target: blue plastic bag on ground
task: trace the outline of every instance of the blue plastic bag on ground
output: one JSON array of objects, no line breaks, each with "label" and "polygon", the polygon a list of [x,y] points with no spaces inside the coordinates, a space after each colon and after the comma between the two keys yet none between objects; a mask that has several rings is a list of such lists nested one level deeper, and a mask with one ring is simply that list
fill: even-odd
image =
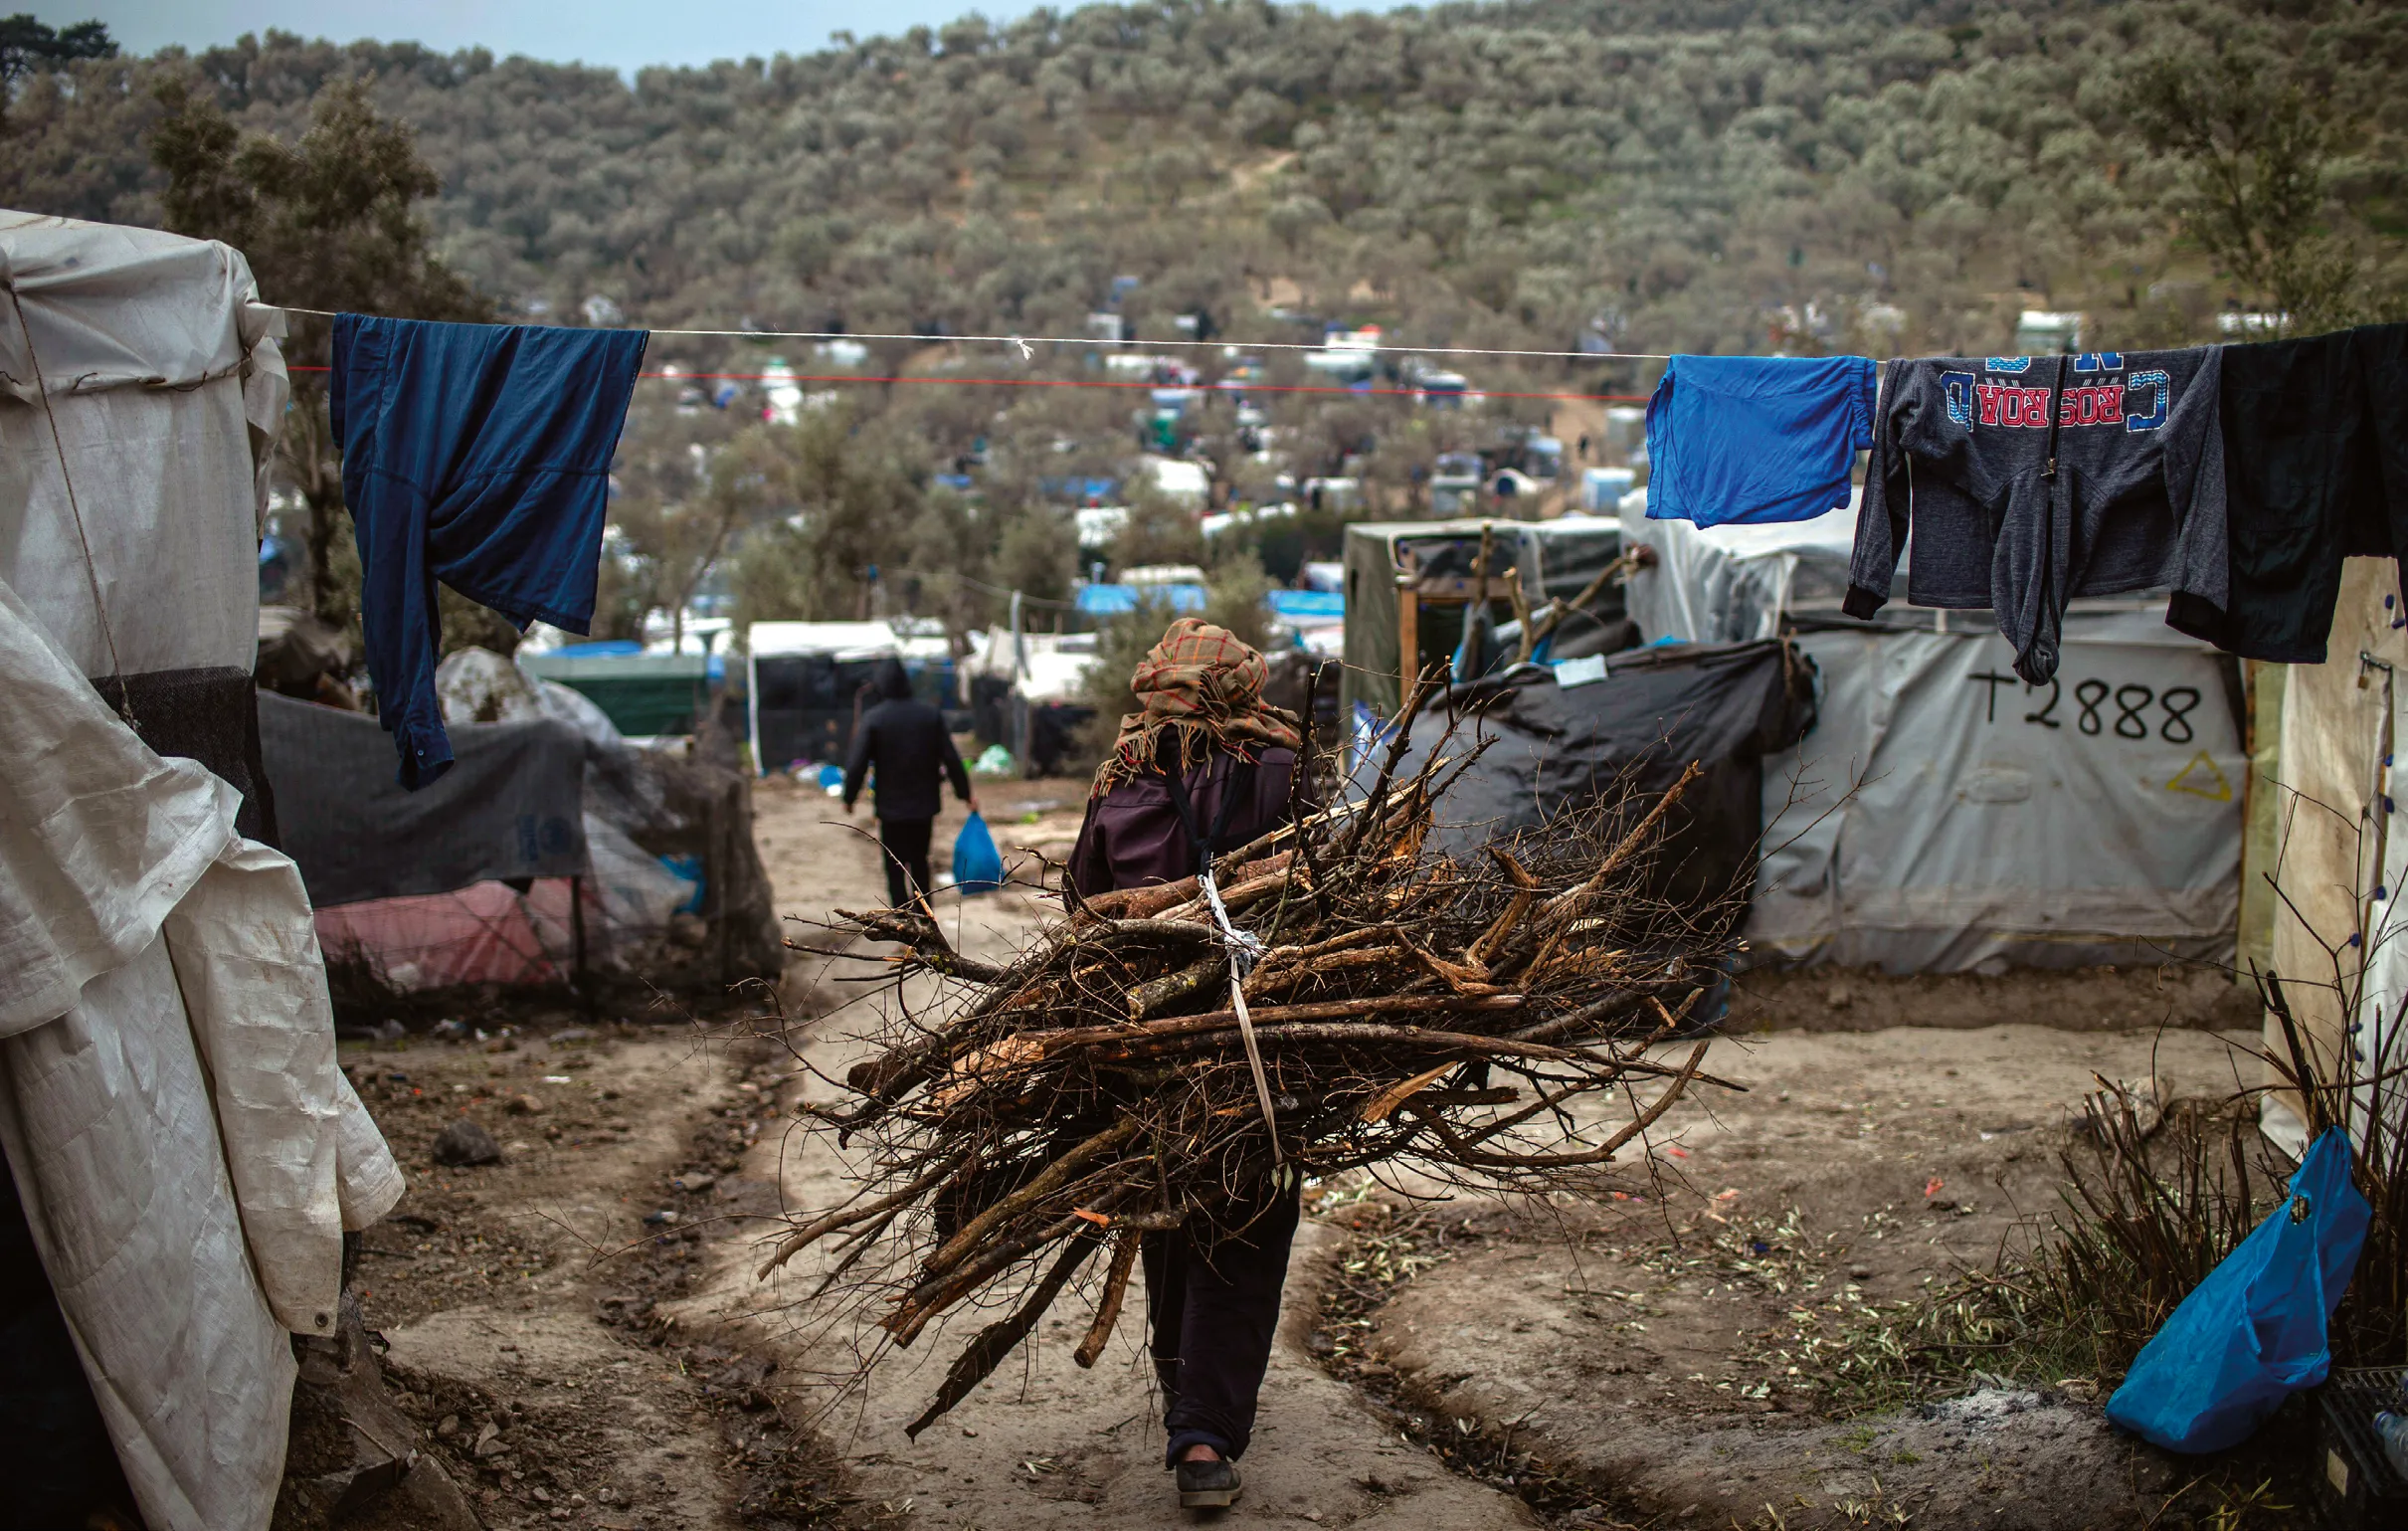
[{"label": "blue plastic bag on ground", "polygon": [[1004,869],[999,850],[981,815],[973,811],[959,832],[953,849],[952,871],[956,886],[962,893],[978,893],[1002,887]]},{"label": "blue plastic bag on ground", "polygon": [[2106,1410],[2111,1421],[2169,1450],[2194,1453],[2220,1450],[2246,1439],[2289,1393],[2320,1384],[2329,1369],[2327,1325],[2354,1269],[2370,1220],[2370,1207],[2350,1182],[2351,1151],[2346,1135],[2338,1128],[2325,1131],[2309,1150],[2291,1181],[2291,1195],[2185,1298],[2141,1352]]}]

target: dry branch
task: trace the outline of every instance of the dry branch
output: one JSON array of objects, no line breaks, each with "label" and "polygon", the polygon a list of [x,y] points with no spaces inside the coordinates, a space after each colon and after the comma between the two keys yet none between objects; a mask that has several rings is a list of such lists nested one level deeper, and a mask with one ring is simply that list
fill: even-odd
[{"label": "dry branch", "polygon": [[[797,1223],[763,1270],[845,1228],[853,1302],[901,1347],[942,1316],[973,1306],[1009,1311],[978,1331],[911,1432],[940,1418],[1020,1343],[1108,1236],[1113,1250],[1077,1360],[1091,1365],[1116,1325],[1143,1236],[1171,1228],[1225,1233],[1275,1175],[1323,1176],[1385,1162],[1476,1190],[1539,1193],[1576,1185],[1650,1128],[1687,1091],[1708,1083],[1702,1043],[1678,1061],[1649,1055],[1679,1028],[1731,952],[1732,907],[1679,908],[1650,895],[1654,863],[1697,767],[1660,795],[1615,794],[1472,858],[1451,861],[1425,849],[1446,782],[1479,747],[1447,748],[1451,733],[1409,765],[1401,740],[1386,752],[1371,788],[1220,859],[1230,919],[1266,947],[1242,988],[1266,1087],[1258,1091],[1230,992],[1228,955],[1195,880],[1065,901],[1069,915],[1007,966],[966,959],[917,911],[850,914],[851,934],[904,943],[887,981],[937,985],[937,1000],[893,998],[874,1052],[846,1075],[853,1099],[812,1110],[823,1127],[866,1139],[865,1184],[848,1207]],[[1658,1080],[1649,1102],[1615,1111],[1626,1085]],[[1433,694],[1424,683],[1407,700],[1405,729]]]}]

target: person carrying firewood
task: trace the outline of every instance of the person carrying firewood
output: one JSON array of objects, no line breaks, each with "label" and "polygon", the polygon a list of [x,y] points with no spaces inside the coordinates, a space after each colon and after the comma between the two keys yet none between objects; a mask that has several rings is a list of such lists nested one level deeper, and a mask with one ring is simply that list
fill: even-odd
[{"label": "person carrying firewood", "polygon": [[[1238,849],[1314,807],[1309,781],[1295,781],[1302,741],[1295,716],[1262,700],[1268,666],[1261,654],[1219,626],[1187,617],[1175,622],[1135,670],[1130,683],[1142,709],[1123,718],[1112,756],[1098,769],[1067,874],[1080,896],[1181,880],[1204,870],[1208,857]],[[1290,1247],[1299,1218],[1300,1182],[1290,1170],[1249,1187],[1211,1224],[1145,1234],[1140,1249],[1152,1321],[1150,1347],[1166,1407],[1167,1456],[1184,1508],[1228,1507],[1241,1491],[1236,1462],[1247,1446],[1274,1335]]]}]

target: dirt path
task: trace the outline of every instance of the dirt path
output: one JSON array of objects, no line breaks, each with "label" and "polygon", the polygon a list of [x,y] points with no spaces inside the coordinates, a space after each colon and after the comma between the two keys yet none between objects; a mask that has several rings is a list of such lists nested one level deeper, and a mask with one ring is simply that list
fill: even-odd
[{"label": "dirt path", "polygon": [[[2247,1005],[2213,975],[2145,969],[1911,979],[1828,971],[1757,977],[1743,985],[1734,1039],[1717,1042],[1707,1064],[1749,1089],[1700,1095],[1668,1117],[1653,1156],[1603,1182],[1601,1206],[1517,1207],[1465,1198],[1401,1219],[1377,1205],[1325,1205],[1299,1253],[1270,1386],[1251,1515],[1381,1516],[1398,1525],[1506,1524],[1535,1504],[1550,1520],[1732,1524],[2106,1525],[2149,1520],[2180,1480],[2169,1462],[2111,1434],[2089,1378],[2052,1378],[2045,1392],[1995,1388],[1902,1410],[1850,1357],[1890,1342],[1932,1284],[1988,1264],[2021,1224],[2056,1205],[2058,1146],[2098,1078],[2161,1082],[2170,1096],[2221,1097],[2255,1067],[2234,1049],[2255,1040]],[[1112,1378],[1076,1374],[1057,1324],[1029,1370],[992,1383],[913,1449],[896,1442],[958,1339],[891,1367],[850,1423],[844,1449],[881,1500],[940,1512],[940,1525],[1051,1525],[1082,1502],[1121,1520],[1164,1519],[1154,1435],[1130,1325]],[[795,806],[764,824],[790,885],[823,904],[839,892],[847,848]],[[1010,896],[978,902],[958,934],[966,949],[992,955],[1018,946],[1045,910]],[[807,1205],[836,1194],[836,1163],[808,1155],[785,1165],[788,1196]],[[841,1073],[840,1021],[811,1043],[816,1067]],[[1063,828],[1046,812],[1023,838],[1058,843]],[[999,1503],[979,1490],[1001,1478],[1020,1491]],[[1574,1479],[1561,1494],[1534,1485],[1533,1473]]]},{"label": "dirt path", "polygon": [[[827,1468],[755,1391],[765,1368],[741,1325],[691,1335],[656,1321],[658,1303],[692,1288],[708,1243],[733,1231],[695,1216],[722,1195],[742,1202],[742,1146],[760,1134],[763,1093],[741,1060],[705,1048],[685,1025],[578,1027],[487,1039],[344,1050],[344,1061],[411,1175],[411,1191],[392,1216],[364,1238],[357,1283],[368,1323],[385,1334],[387,1382],[488,1526],[706,1527],[796,1524],[822,1509]],[[447,1169],[431,1154],[436,1133],[463,1117],[486,1127],[503,1149],[499,1164]]]},{"label": "dirt path", "polygon": [[[1171,1493],[1150,1368],[1142,1355],[1142,1302],[1133,1302],[1113,1347],[1091,1373],[1070,1363],[1072,1317],[1047,1322],[1025,1365],[1010,1365],[914,1443],[902,1435],[969,1333],[959,1325],[884,1364],[866,1393],[831,1415],[826,1425],[864,1503],[925,1525],[1002,1531],[1068,1525],[1190,1525]],[[1244,1499],[1227,1519],[1237,1523],[1291,1519],[1334,1526],[1372,1520],[1479,1531],[1534,1523],[1513,1497],[1455,1476],[1410,1444],[1318,1365],[1306,1348],[1334,1231],[1308,1226],[1299,1241],[1282,1333],[1266,1385]],[[849,1370],[856,1334],[824,1332],[805,1296],[817,1272],[796,1267],[765,1285],[754,1280],[749,1249],[715,1244],[703,1290],[675,1308],[681,1322],[699,1330],[751,1313],[777,1337],[785,1377],[826,1378]],[[760,802],[760,841],[785,911],[812,914],[877,893],[874,846],[823,820],[838,816],[826,801],[773,790]],[[843,1167],[824,1140],[799,1138],[754,1149],[745,1174],[780,1181],[791,1206],[826,1206],[840,1193]],[[1011,890],[966,903],[945,901],[959,946],[976,955],[998,956],[1023,944],[1052,907]],[[820,1071],[839,1077],[852,1056],[841,1013],[809,1032],[803,1054]],[[834,973],[801,968],[788,987],[797,994],[842,995]],[[830,1395],[801,1381],[789,1401],[809,1407]],[[805,1078],[794,1087],[820,1100],[833,1097],[829,1085]],[[953,824],[939,823],[940,871]]]},{"label": "dirt path", "polygon": [[[1238,1521],[1487,1528],[1555,1524],[1850,1524],[1903,1512],[1923,1525],[2107,1524],[2162,1502],[2162,1467],[2110,1439],[2081,1378],[2047,1396],[2005,1392],[1888,1416],[1850,1380],[1845,1358],[1935,1280],[1991,1254],[2015,1218],[2054,1199],[2052,1138],[2097,1072],[2210,1094],[2230,1085],[2231,1057],[2214,1032],[2131,1032],[2132,1019],[2225,1020],[2223,997],[2193,981],[2130,973],[2085,986],[2059,979],[1903,983],[1836,974],[1760,983],[1743,1023],[1792,1029],[1717,1045],[1710,1064],[1752,1088],[1679,1108],[1650,1165],[1621,1170],[1600,1207],[1518,1208],[1464,1199],[1405,1218],[1332,1187],[1302,1233]],[[369,1322],[388,1336],[390,1382],[489,1526],[650,1527],[1176,1525],[1137,1300],[1094,1372],[1069,1363],[1076,1302],[1030,1348],[915,1443],[902,1435],[969,1331],[936,1332],[846,1394],[859,1334],[829,1327],[806,1267],[755,1280],[768,1218],[835,1199],[845,1170],[831,1145],[789,1127],[798,1100],[828,1099],[852,1054],[841,1013],[769,1044],[653,1018],[537,1018],[516,1036],[344,1049],[344,1060],[414,1178],[409,1199],[365,1240],[361,1283]],[[760,793],[758,838],[785,914],[883,901],[872,827],[822,796],[773,781]],[[1062,854],[1079,805],[1075,791],[987,788],[999,840]],[[996,956],[1023,944],[1051,906],[1010,891],[945,906],[964,950]],[[430,1156],[436,1132],[466,1115],[503,1144],[499,1165],[443,1169]],[[841,966],[809,961],[788,974],[789,1013],[818,1015],[850,997]],[[1913,1015],[1921,1004],[1941,1027],[1838,1030]],[[1985,1012],[2062,1024],[1977,1027]],[[956,823],[937,826],[939,870]]]}]

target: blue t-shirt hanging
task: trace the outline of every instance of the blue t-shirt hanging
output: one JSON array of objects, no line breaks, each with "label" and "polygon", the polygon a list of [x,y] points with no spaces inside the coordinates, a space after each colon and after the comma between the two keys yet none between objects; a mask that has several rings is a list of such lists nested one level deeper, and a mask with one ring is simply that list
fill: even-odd
[{"label": "blue t-shirt hanging", "polygon": [[525,627],[537,618],[582,636],[591,627],[611,466],[648,335],[640,331],[441,323],[341,314],[333,329],[330,408],[361,563],[365,655],[385,727],[395,735],[401,785],[414,791],[441,776],[454,759],[434,689],[440,634],[437,580]]},{"label": "blue t-shirt hanging", "polygon": [[1701,525],[1805,521],[1847,504],[1855,453],[1872,447],[1876,396],[1876,367],[1870,358],[1856,356],[1821,358],[1719,357],[1683,355],[1673,357],[1647,407],[1646,434],[1650,469],[1646,510],[1650,519],[1686,519]]}]

